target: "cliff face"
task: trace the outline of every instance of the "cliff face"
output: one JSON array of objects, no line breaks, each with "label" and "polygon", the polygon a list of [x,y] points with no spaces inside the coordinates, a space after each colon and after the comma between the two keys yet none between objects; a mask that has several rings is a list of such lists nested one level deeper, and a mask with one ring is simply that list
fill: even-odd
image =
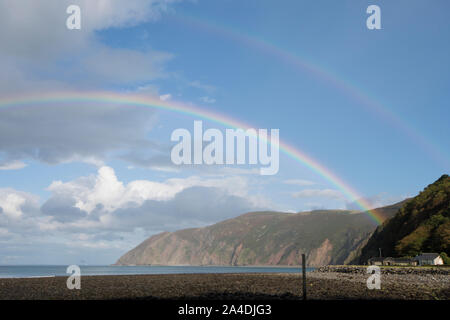
[{"label": "cliff face", "polygon": [[[309,266],[319,266],[329,264],[341,264],[350,262],[358,253],[362,243],[368,238],[375,228],[371,220],[363,213],[353,213],[349,211],[325,210],[294,214],[274,212],[262,212],[250,213],[203,228],[181,230],[174,232],[166,232],[151,237],[124,255],[117,261],[116,265],[272,265],[301,265],[301,254],[306,253]],[[380,213],[386,216],[391,216],[402,204],[390,207],[378,209]]]},{"label": "cliff face", "polygon": [[394,217],[384,222],[382,226],[378,227],[362,250],[359,260],[360,264],[366,263],[370,257],[378,256],[380,247],[383,256],[414,256],[421,252],[434,252],[439,253],[444,252],[450,255],[450,177],[444,174],[440,179],[426,188],[417,196],[407,201]]}]

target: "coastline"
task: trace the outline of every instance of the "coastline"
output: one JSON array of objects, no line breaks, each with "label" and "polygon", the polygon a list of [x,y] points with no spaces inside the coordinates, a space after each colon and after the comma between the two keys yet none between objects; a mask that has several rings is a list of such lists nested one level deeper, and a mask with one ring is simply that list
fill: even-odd
[{"label": "coastline", "polygon": [[[33,278],[6,278],[0,279],[0,300],[13,300],[17,299],[34,300],[121,300],[125,299],[138,300],[148,299],[189,300],[302,300],[302,279],[301,274],[288,273],[257,273],[213,274],[204,274],[131,275],[107,276],[82,276],[81,281],[81,290],[68,290],[66,286],[67,277]],[[442,274],[426,274],[408,273],[404,274],[382,273],[381,290],[368,290],[366,284],[368,275],[363,273],[340,272],[319,269],[307,273],[307,281],[308,299],[315,300],[427,300],[450,300],[450,276]],[[346,265],[337,267],[348,269]]]},{"label": "coastline", "polygon": [[[295,266],[291,265],[196,265],[182,264],[178,265],[148,264],[112,264],[108,266],[115,267],[211,267],[232,268],[236,267],[243,268],[271,268],[300,269],[303,267],[300,265]],[[314,269],[317,267],[307,267],[307,269]]]},{"label": "coastline", "polygon": [[[80,265],[81,276],[98,276],[133,275],[152,275],[175,274],[194,274],[215,273],[219,274],[230,273],[302,273],[301,267],[291,266],[286,267],[282,266],[213,266],[173,266],[152,265],[122,266],[100,265]],[[68,277],[67,269],[68,265],[20,265],[14,266],[0,265],[0,279],[9,278],[13,278],[17,279],[24,278],[65,277]],[[308,273],[317,268],[307,268]]]}]

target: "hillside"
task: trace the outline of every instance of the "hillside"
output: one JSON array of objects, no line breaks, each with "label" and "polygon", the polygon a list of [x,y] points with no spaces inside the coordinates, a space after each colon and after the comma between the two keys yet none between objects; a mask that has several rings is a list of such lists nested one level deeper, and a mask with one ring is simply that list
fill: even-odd
[{"label": "hillside", "polygon": [[[204,228],[188,229],[172,232],[165,232],[151,237],[121,257],[116,264],[121,265],[274,265],[300,265],[301,253],[307,253],[308,266],[315,266],[346,263],[360,254],[359,250],[376,227],[366,214],[335,210],[322,210],[295,214],[275,212],[259,212],[249,213]],[[381,216],[390,217],[401,207],[402,203],[376,210]]]},{"label": "hillside", "polygon": [[371,257],[379,255],[379,248],[381,248],[383,256],[391,256],[395,257],[404,256],[414,256],[421,252],[435,252],[439,253],[443,252],[450,253],[450,176],[444,175],[439,179],[427,187],[417,196],[409,200],[399,211],[394,217],[386,221],[379,227],[378,227],[365,246],[361,251],[359,262],[361,264],[365,263]]}]

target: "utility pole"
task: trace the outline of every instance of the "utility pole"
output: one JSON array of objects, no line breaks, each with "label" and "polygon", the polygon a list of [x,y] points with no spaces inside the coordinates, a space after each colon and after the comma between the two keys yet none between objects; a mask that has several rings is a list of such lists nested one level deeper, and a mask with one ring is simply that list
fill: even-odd
[{"label": "utility pole", "polygon": [[305,254],[302,254],[302,264],[303,284],[303,300],[305,300],[307,299],[306,284],[306,259]]},{"label": "utility pole", "polygon": [[379,248],[379,252],[380,258],[382,257],[382,253],[381,248]]}]

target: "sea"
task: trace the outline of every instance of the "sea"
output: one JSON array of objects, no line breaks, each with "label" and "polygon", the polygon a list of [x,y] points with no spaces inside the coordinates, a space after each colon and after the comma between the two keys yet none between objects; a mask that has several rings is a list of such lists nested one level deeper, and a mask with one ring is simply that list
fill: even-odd
[{"label": "sea", "polygon": [[[100,275],[147,275],[170,274],[190,274],[213,273],[302,273],[302,267],[266,267],[238,266],[123,266],[101,265],[80,265],[81,275],[91,276]],[[0,267],[0,278],[33,278],[46,277],[67,276],[71,275],[67,271],[68,265],[5,265]],[[307,273],[315,269],[313,268],[306,268]]]}]

